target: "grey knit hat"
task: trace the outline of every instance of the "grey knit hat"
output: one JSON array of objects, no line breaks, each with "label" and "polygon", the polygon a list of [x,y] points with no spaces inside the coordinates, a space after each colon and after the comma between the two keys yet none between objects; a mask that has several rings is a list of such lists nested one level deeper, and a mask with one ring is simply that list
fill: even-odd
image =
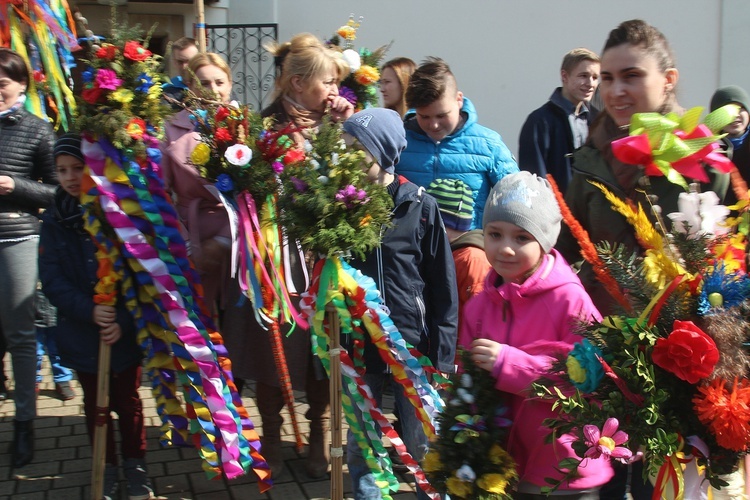
[{"label": "grey knit hat", "polygon": [[742,106],[745,110],[750,111],[750,99],[746,91],[742,88],[736,85],[731,85],[717,89],[711,99],[710,106],[710,110],[713,111],[725,105],[732,103],[736,103]]},{"label": "grey knit hat", "polygon": [[559,207],[549,184],[547,180],[525,171],[504,176],[492,189],[486,203],[483,216],[483,228],[490,222],[499,221],[508,222],[518,226],[528,232],[538,241],[545,253],[549,253],[556,242],[560,232],[562,218]]},{"label": "grey knit hat", "polygon": [[393,110],[382,108],[370,108],[354,114],[342,124],[344,131],[355,137],[368,151],[382,168],[389,173],[394,173],[394,166],[398,163],[401,153],[406,146],[405,132],[402,120],[399,114]]}]

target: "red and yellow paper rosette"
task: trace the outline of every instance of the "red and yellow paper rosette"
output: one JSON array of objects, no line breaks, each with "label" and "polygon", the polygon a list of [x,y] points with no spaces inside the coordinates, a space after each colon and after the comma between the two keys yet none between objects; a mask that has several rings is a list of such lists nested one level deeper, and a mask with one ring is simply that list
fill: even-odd
[{"label": "red and yellow paper rosette", "polygon": [[629,136],[612,142],[612,152],[617,159],[627,164],[644,165],[646,176],[664,176],[671,182],[688,189],[687,177],[703,182],[708,182],[708,177],[703,164],[707,164],[724,173],[731,172],[733,163],[724,155],[717,151],[719,147],[718,140],[723,136],[716,133],[733,121],[737,114],[738,106],[730,104],[716,110],[709,114],[701,124],[700,117],[703,108],[699,107],[692,108],[680,117],[675,112],[664,115],[657,113],[637,113],[631,118]]},{"label": "red and yellow paper rosette", "polygon": [[[402,441],[380,409],[364,379],[364,366],[363,357],[364,335],[368,335],[382,358],[416,410],[428,438],[435,436],[434,419],[444,405],[440,396],[430,383],[428,374],[436,373],[429,360],[404,340],[383,307],[375,282],[337,257],[323,259],[316,264],[310,288],[302,297],[301,309],[310,321],[314,350],[330,374],[330,346],[325,308],[330,302],[336,308],[341,324],[341,333],[352,336],[353,357],[345,351],[341,352],[341,369],[347,391],[342,395],[345,417],[371,470],[384,498],[390,498],[390,492],[398,490],[398,481],[393,474],[391,463],[379,432],[387,435],[403,462],[414,475],[418,486],[432,498],[440,498],[438,493],[432,488],[419,465],[407,451]],[[357,413],[361,415],[363,425],[358,424]]]},{"label": "red and yellow paper rosette", "polygon": [[[83,199],[89,211],[98,213],[114,235],[111,246],[120,252],[127,270],[134,278],[122,292],[140,330],[139,338],[148,349],[150,374],[155,384],[154,391],[163,425],[163,441],[179,444],[189,431],[204,461],[203,467],[210,478],[222,475],[232,479],[252,470],[258,475],[261,492],[270,488],[270,469],[260,453],[259,439],[231,381],[231,367],[219,334],[213,326],[193,283],[197,282],[197,273],[191,268],[185,243],[180,234],[175,210],[169,202],[158,173],[159,149],[150,148],[148,157],[133,161],[104,138],[95,143],[84,140],[83,149],[92,185]],[[183,410],[176,394],[177,384],[182,386],[187,409]],[[104,230],[91,235],[101,241]]]}]

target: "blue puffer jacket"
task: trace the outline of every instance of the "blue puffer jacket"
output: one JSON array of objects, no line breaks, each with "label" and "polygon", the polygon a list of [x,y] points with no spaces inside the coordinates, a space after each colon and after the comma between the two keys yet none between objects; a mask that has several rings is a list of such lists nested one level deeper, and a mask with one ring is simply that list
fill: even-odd
[{"label": "blue puffer jacket", "polygon": [[[44,293],[52,304],[58,308],[58,322],[56,336],[57,347],[64,365],[83,373],[96,373],[98,369],[99,328],[92,320],[94,305],[94,287],[97,282],[97,262],[94,243],[84,229],[81,211],[77,201],[60,188],[57,189],[54,205],[43,213],[39,252],[39,273]],[[133,319],[120,297],[117,306],[117,321],[122,331],[122,337],[112,346],[111,369],[115,374],[140,363],[142,355],[136,340],[136,329]]]},{"label": "blue puffer jacket", "polygon": [[515,159],[498,133],[478,124],[476,111],[470,100],[464,96],[461,112],[464,119],[464,125],[457,131],[437,143],[422,131],[417,122],[416,113],[411,109],[405,117],[407,145],[396,167],[396,172],[422,187],[426,187],[434,180],[440,178],[451,178],[460,179],[472,189],[474,200],[474,217],[472,229],[481,228],[484,206],[490,189],[504,176],[519,171]]}]

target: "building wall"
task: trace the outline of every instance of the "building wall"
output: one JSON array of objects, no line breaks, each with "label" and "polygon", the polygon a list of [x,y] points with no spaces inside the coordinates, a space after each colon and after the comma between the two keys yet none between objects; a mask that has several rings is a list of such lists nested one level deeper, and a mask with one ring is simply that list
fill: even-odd
[{"label": "building wall", "polygon": [[717,86],[735,83],[750,89],[750,66],[746,49],[750,46],[750,3],[745,0],[634,0],[616,2],[596,0],[544,0],[522,1],[498,0],[315,0],[232,0],[229,18],[251,22],[278,22],[281,41],[303,30],[327,38],[353,13],[364,18],[356,44],[372,48],[393,42],[387,57],[406,56],[418,61],[430,55],[444,58],[451,66],[462,90],[477,106],[480,122],[500,132],[513,152],[517,151],[519,131],[528,113],[543,103],[559,83],[559,66],[564,52],[581,45],[600,52],[609,31],[626,19],[642,18],[661,29],[673,45],[680,74],[678,93],[682,106],[707,106],[711,95]]},{"label": "building wall", "polygon": [[[286,40],[296,33],[307,31],[326,39],[353,14],[365,17],[358,34],[357,45],[372,48],[393,42],[387,57],[406,56],[419,62],[427,56],[441,56],[451,65],[461,89],[477,106],[480,122],[500,132],[512,151],[516,152],[519,131],[528,113],[543,103],[559,83],[559,64],[564,53],[578,45],[600,51],[610,30],[623,20],[640,17],[660,28],[673,45],[680,74],[678,96],[684,107],[706,106],[714,90],[721,85],[738,84],[750,90],[750,64],[747,53],[750,43],[750,2],[742,0],[631,0],[618,2],[595,0],[366,0],[222,0],[205,9],[208,24],[278,23],[280,40]],[[196,11],[191,5],[149,3],[130,1],[125,9],[134,21],[148,27],[155,19],[172,40],[191,33]],[[93,26],[107,21],[109,8],[96,5],[92,0],[76,0]]]}]

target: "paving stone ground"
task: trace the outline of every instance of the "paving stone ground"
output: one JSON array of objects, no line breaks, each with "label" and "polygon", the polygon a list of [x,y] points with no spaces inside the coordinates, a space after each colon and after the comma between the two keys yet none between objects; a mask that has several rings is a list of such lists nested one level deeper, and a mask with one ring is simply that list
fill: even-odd
[{"label": "paving stone ground", "polygon": [[[44,380],[38,395],[38,417],[35,421],[35,457],[31,464],[19,469],[11,468],[9,448],[12,440],[14,405],[11,399],[0,403],[0,500],[88,500],[90,496],[91,472],[91,450],[85,430],[82,392],[76,379],[72,383],[77,395],[72,401],[61,401],[56,396],[48,362],[45,358],[43,365]],[[289,416],[285,411],[283,454],[285,459],[285,470],[268,492],[261,494],[253,478],[248,476],[230,481],[223,479],[209,481],[202,469],[197,450],[193,448],[162,448],[159,443],[159,423],[154,402],[145,379],[141,391],[147,428],[148,448],[146,457],[149,475],[157,493],[168,500],[306,500],[330,498],[330,483],[328,478],[321,480],[310,479],[304,472],[304,453],[296,453]],[[411,477],[400,477],[400,491],[393,495],[394,500],[410,500],[416,498]],[[255,405],[253,386],[243,390],[243,401],[254,423],[260,428],[260,419]],[[303,393],[298,395],[295,411],[304,436],[307,430],[307,422],[304,416],[307,406]],[[4,363],[10,389],[13,385],[9,354]],[[350,495],[351,489],[347,470],[344,464],[344,495]],[[121,472],[120,499],[127,499],[124,479]],[[384,407],[391,407],[386,399]]]}]

